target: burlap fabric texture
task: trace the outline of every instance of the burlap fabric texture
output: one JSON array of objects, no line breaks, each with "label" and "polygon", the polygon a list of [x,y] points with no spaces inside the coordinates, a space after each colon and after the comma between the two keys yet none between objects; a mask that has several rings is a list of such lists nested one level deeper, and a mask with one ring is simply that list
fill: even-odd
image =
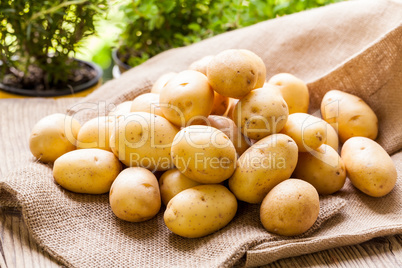
[{"label": "burlap fabric texture", "polygon": [[[1,100],[0,122],[1,204],[20,206],[29,231],[38,244],[64,265],[76,267],[222,267],[238,265],[253,266],[263,265],[281,258],[303,254],[340,246],[359,243],[378,236],[402,233],[402,174],[402,128],[402,61],[402,3],[397,1],[348,1],[314,10],[280,18],[217,36],[188,47],[168,51],[157,56],[124,74],[121,78],[107,83],[85,99],[75,100]],[[29,155],[27,141],[32,124],[41,117],[69,106],[68,112],[83,121],[104,113],[114,105],[148,91],[152,83],[162,74],[169,71],[180,71],[186,69],[191,62],[206,55],[215,54],[227,48],[247,48],[261,56],[267,67],[267,78],[279,72],[289,72],[307,81],[311,95],[311,112],[316,112],[322,97],[328,90],[335,89],[353,93],[363,98],[378,115],[380,126],[379,142],[392,156],[398,171],[398,180],[395,189],[384,198],[371,198],[357,191],[348,181],[342,190],[335,195],[322,197],[320,215],[315,225],[306,233],[300,236],[287,238],[266,233],[259,221],[258,206],[240,203],[236,217],[228,226],[213,234],[199,239],[185,239],[172,234],[163,224],[163,209],[154,219],[141,223],[127,223],[116,218],[109,208],[107,195],[87,195],[75,194],[64,190],[54,183],[50,167],[37,162]]]}]

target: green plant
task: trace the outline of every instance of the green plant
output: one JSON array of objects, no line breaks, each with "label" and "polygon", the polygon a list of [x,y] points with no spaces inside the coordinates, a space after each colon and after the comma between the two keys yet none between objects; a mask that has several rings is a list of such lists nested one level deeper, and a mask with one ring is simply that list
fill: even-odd
[{"label": "green plant", "polygon": [[56,88],[72,79],[77,74],[73,72],[77,69],[78,62],[72,59],[82,38],[94,34],[95,30],[94,23],[98,14],[103,14],[107,7],[107,0],[73,0],[69,1],[49,0],[44,1],[30,0],[0,0],[0,44],[1,56],[0,83],[18,85],[22,88],[34,88],[45,89]]}]

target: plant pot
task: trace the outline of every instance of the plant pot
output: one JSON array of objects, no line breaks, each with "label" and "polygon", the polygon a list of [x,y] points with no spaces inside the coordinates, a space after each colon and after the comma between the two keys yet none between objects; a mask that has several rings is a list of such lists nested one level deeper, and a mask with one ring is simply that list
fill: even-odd
[{"label": "plant pot", "polygon": [[114,49],[113,51],[112,49],[112,58],[115,64],[115,65],[113,68],[113,77],[116,78],[117,78],[123,73],[133,67],[123,62],[119,57],[118,53],[118,49]]},{"label": "plant pot", "polygon": [[53,90],[42,90],[40,91],[36,90],[19,88],[13,87],[0,83],[0,99],[5,98],[13,98],[36,97],[82,97],[87,95],[93,91],[101,85],[102,81],[102,77],[103,71],[99,66],[94,63],[75,59],[80,62],[83,63],[91,68],[96,71],[96,76],[90,80],[77,86],[72,87],[63,89]]}]

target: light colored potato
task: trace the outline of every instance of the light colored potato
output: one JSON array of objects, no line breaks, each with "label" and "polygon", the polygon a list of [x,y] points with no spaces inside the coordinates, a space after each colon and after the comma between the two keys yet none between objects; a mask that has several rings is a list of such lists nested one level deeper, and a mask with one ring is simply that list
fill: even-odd
[{"label": "light colored potato", "polygon": [[57,113],[44,117],[35,124],[31,132],[29,139],[29,145],[31,153],[40,161],[45,163],[54,162],[57,158],[66,153],[76,149],[76,143],[77,135],[81,127],[78,121],[71,117],[64,114]]},{"label": "light colored potato", "polygon": [[103,116],[101,117],[97,117],[90,120],[83,124],[78,133],[77,138],[77,148],[79,149],[92,148],[96,148],[111,151],[109,144],[110,136],[114,123],[115,122],[113,117],[107,117]]},{"label": "light colored potato", "polygon": [[170,154],[170,152],[173,140],[178,131],[178,129],[163,117],[143,112],[134,112],[119,118],[111,135],[110,145],[113,152],[126,166],[137,167],[143,167],[153,171],[161,171],[170,169],[174,166]]},{"label": "light colored potato", "polygon": [[281,73],[271,77],[268,83],[274,85],[278,87],[282,95],[288,106],[289,114],[298,113],[307,113],[309,106],[309,93],[308,88],[305,82],[291,74],[287,73]]},{"label": "light colored potato", "polygon": [[332,147],[334,150],[338,152],[339,146],[339,139],[338,134],[337,134],[335,129],[329,124],[327,122],[326,127],[326,134],[327,138],[324,144],[326,144]]},{"label": "light colored potato", "polygon": [[378,133],[378,120],[376,115],[372,109],[360,98],[354,95],[344,92],[336,90],[331,90],[324,95],[321,104],[321,114],[323,119],[333,126],[335,130],[337,130],[340,140],[343,144],[348,139],[352,137],[359,136],[366,137],[375,140]]},{"label": "light colored potato", "polygon": [[155,82],[152,87],[150,92],[153,93],[160,94],[160,93],[162,89],[167,83],[170,79],[177,75],[177,73],[175,72],[168,72],[159,77]]},{"label": "light colored potato", "polygon": [[82,149],[69,152],[60,157],[54,162],[53,171],[53,175],[56,182],[64,188],[73,192],[79,193],[96,194],[103,194],[108,192],[113,182],[122,169],[121,163],[118,160],[113,153],[99,149]]},{"label": "light colored potato", "polygon": [[213,115],[208,116],[208,122],[210,126],[220,130],[229,137],[229,138],[232,142],[235,148],[238,155],[239,156],[240,156],[250,147],[251,143],[250,139],[245,138],[238,127],[236,125],[232,120],[226,117]]},{"label": "light colored potato", "polygon": [[171,150],[171,154],[173,159],[174,165],[187,177],[200,183],[219,183],[225,180],[231,176],[235,168],[237,157],[235,147],[228,137],[221,131],[212,127],[200,125],[185,127],[175,136]]},{"label": "light colored potato", "polygon": [[255,87],[255,88],[259,88],[263,87],[265,82],[266,76],[266,67],[263,61],[258,55],[251,51],[246,49],[239,49],[246,54],[250,57],[251,57],[254,62],[257,66],[257,71],[258,69],[257,76],[257,81]]},{"label": "light colored potato", "polygon": [[167,205],[170,200],[176,195],[180,192],[186,189],[197,186],[201,184],[190,179],[184,175],[176,168],[164,172],[159,180],[159,185],[163,204]]},{"label": "light colored potato", "polygon": [[207,75],[207,67],[209,63],[213,58],[215,56],[211,55],[207,55],[209,56],[205,56],[198,60],[192,63],[189,67],[190,70],[192,70],[200,72],[204,74],[205,75]]},{"label": "light colored potato", "polygon": [[111,187],[109,195],[109,203],[114,214],[120,219],[131,222],[140,222],[148,220],[154,217],[159,212],[161,205],[160,193],[157,179],[153,173],[146,169],[138,167],[124,169],[117,177]]},{"label": "light colored potato", "polygon": [[289,179],[279,184],[270,191],[264,199],[260,208],[260,218],[263,225],[266,230],[273,233],[286,236],[292,236],[299,235],[303,233],[313,226],[318,217],[320,206],[318,193],[312,185],[302,180],[294,179]]},{"label": "light colored potato", "polygon": [[114,117],[116,119],[120,116],[125,115],[129,113],[130,113],[131,108],[132,104],[132,101],[126,101],[122,103],[121,103],[116,106],[109,112],[108,116]]},{"label": "light colored potato", "polygon": [[314,186],[319,194],[333,194],[342,188],[346,179],[346,169],[343,161],[335,150],[331,147],[323,143],[317,150],[306,153],[299,153],[298,162],[293,174],[294,177],[308,182]]},{"label": "light colored potato", "polygon": [[167,227],[174,233],[181,236],[191,238],[196,238],[205,236],[217,231],[225,226],[232,220],[236,213],[237,209],[237,201],[234,195],[225,187],[221,185],[216,184],[212,185],[200,185],[184,190],[172,198],[168,204],[164,216],[164,221]]},{"label": "light colored potato", "polygon": [[257,86],[258,79],[260,73],[263,73],[260,63],[256,61],[255,57],[250,57],[250,53],[247,53],[239,49],[228,49],[217,54],[209,63],[207,69],[207,77],[213,89],[221,95],[239,99],[246,95]]},{"label": "light colored potato", "polygon": [[185,126],[194,124],[197,119],[207,117],[211,112],[213,106],[214,94],[206,76],[199,72],[190,70],[186,70],[179,73],[167,83],[160,94],[160,101],[161,109],[165,117],[171,122],[177,126]]},{"label": "light colored potato", "polygon": [[289,136],[282,134],[274,134],[262,139],[250,147],[247,151],[242,154],[237,163],[237,168],[229,180],[229,185],[230,189],[238,199],[250,203],[260,203],[272,188],[281,182],[289,178],[296,167],[298,156],[297,144]]},{"label": "light colored potato", "polygon": [[240,127],[242,133],[247,137],[252,139],[259,140],[274,133],[278,133],[284,127],[288,117],[288,111],[287,104],[279,93],[275,93],[265,88],[259,88],[252,91],[241,99],[239,101],[236,105],[233,113],[234,121],[238,127]]},{"label": "light colored potato", "polygon": [[388,153],[376,142],[366,137],[352,137],[345,142],[341,151],[341,156],[345,163],[347,175],[355,187],[367,195],[374,197],[382,197],[392,191],[396,183],[397,177],[396,167]]},{"label": "light colored potato", "polygon": [[323,120],[317,117],[304,113],[295,113],[290,115],[284,127],[280,132],[291,137],[296,143],[300,152],[307,152],[315,150],[323,144],[327,139],[327,123]]},{"label": "light colored potato", "polygon": [[132,102],[132,104],[130,112],[145,112],[158,115],[164,117],[160,107],[159,102],[160,95],[155,93],[146,93],[136,97]]},{"label": "light colored potato", "polygon": [[224,115],[228,109],[229,107],[230,102],[228,97],[221,95],[218,93],[214,91],[214,98],[212,110],[210,114],[213,115]]}]

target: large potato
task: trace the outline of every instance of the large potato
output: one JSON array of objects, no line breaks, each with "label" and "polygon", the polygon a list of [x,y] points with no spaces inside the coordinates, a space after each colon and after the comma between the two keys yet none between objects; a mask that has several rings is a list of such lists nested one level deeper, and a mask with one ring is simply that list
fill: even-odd
[{"label": "large potato", "polygon": [[385,150],[376,142],[366,137],[352,137],[345,142],[341,151],[341,156],[345,163],[347,174],[353,185],[367,195],[375,197],[380,197],[389,193],[395,186],[397,178],[397,173],[396,168],[391,158]]},{"label": "large potato", "polygon": [[108,192],[113,182],[123,167],[113,153],[99,149],[82,149],[69,152],[61,156],[54,162],[53,171],[53,175],[56,182],[64,188],[77,193],[98,194],[102,194]]},{"label": "large potato", "polygon": [[277,86],[281,93],[288,106],[289,114],[298,113],[307,113],[309,106],[309,92],[306,83],[293,75],[286,73],[282,73],[272,76],[268,82],[269,83]]},{"label": "large potato", "polygon": [[165,117],[171,122],[177,126],[185,126],[193,124],[198,119],[207,117],[211,112],[213,106],[214,96],[214,92],[211,87],[206,76],[199,72],[190,70],[186,70],[179,73],[168,82],[160,93],[160,101],[161,109]]},{"label": "large potato", "polygon": [[145,112],[158,115],[164,117],[160,107],[159,102],[160,95],[155,93],[147,93],[137,96],[132,102],[130,112]]},{"label": "large potato", "polygon": [[236,213],[237,209],[237,201],[234,195],[225,187],[221,185],[215,184],[213,185],[200,185],[184,190],[172,198],[168,204],[164,216],[164,221],[167,227],[174,233],[181,236],[191,238],[196,238],[208,235],[226,226],[232,220]]},{"label": "large potato", "polygon": [[97,148],[109,151],[111,151],[109,144],[110,136],[111,131],[115,122],[113,117],[107,117],[103,116],[101,117],[97,117],[90,120],[83,124],[78,133],[77,140],[77,149],[93,148]]},{"label": "large potato", "polygon": [[308,182],[314,186],[319,194],[333,194],[342,188],[346,179],[346,169],[343,161],[335,150],[331,147],[323,143],[317,150],[306,153],[299,153],[298,162],[293,174],[294,177]]},{"label": "large potato", "polygon": [[171,150],[172,157],[175,165],[184,175],[193,180],[202,183],[219,183],[225,180],[231,176],[235,168],[237,157],[235,147],[228,137],[221,131],[212,127],[201,125],[197,125],[184,128],[175,136]]},{"label": "large potato", "polygon": [[29,145],[31,153],[40,161],[46,163],[53,162],[62,155],[68,152],[76,149],[76,139],[81,126],[78,121],[71,117],[64,114],[57,113],[44,117],[36,123],[31,132],[29,139]]},{"label": "large potato", "polygon": [[170,152],[173,140],[178,131],[178,129],[163,117],[143,112],[133,112],[119,118],[114,129],[111,134],[110,145],[113,152],[126,166],[137,167],[144,167],[153,171],[157,170],[160,171],[167,170],[173,167],[173,163],[170,154]]},{"label": "large potato", "polygon": [[321,112],[322,118],[333,126],[338,133],[341,142],[343,143],[349,138],[357,136],[363,136],[375,140],[378,133],[378,120],[376,115],[372,109],[360,98],[354,95],[344,92],[336,90],[331,90],[325,94],[321,103]]},{"label": "large potato", "polygon": [[285,125],[281,131],[281,133],[285,134],[291,137],[296,143],[300,152],[308,152],[312,150],[315,150],[323,144],[327,139],[327,123],[323,120],[317,117],[304,113],[295,113],[290,115]]},{"label": "large potato", "polygon": [[265,229],[273,233],[286,236],[295,236],[303,233],[313,226],[318,217],[320,206],[318,193],[312,185],[302,180],[294,179],[290,179],[280,183],[271,190],[264,199],[260,208],[260,219]]},{"label": "large potato", "polygon": [[177,73],[175,72],[169,72],[160,76],[155,82],[152,87],[150,92],[153,93],[160,94],[160,93],[162,89],[167,83],[170,79],[177,75]]},{"label": "large potato", "polygon": [[274,133],[278,133],[284,127],[288,117],[288,111],[287,104],[279,93],[274,91],[268,90],[265,87],[253,90],[241,99],[239,101],[234,108],[233,119],[236,124],[245,136],[252,139],[259,140]]},{"label": "large potato", "polygon": [[260,203],[271,189],[279,183],[289,178],[296,167],[298,156],[298,151],[296,143],[288,136],[283,134],[274,134],[262,139],[253,145],[245,152],[241,156],[238,160],[236,170],[229,180],[229,185],[230,189],[238,199],[250,203]]},{"label": "large potato", "polygon": [[160,193],[157,179],[153,173],[146,169],[137,167],[124,169],[117,177],[111,187],[109,195],[109,203],[114,214],[119,218],[126,221],[135,222],[141,222],[152,218],[159,212],[161,205]]}]

